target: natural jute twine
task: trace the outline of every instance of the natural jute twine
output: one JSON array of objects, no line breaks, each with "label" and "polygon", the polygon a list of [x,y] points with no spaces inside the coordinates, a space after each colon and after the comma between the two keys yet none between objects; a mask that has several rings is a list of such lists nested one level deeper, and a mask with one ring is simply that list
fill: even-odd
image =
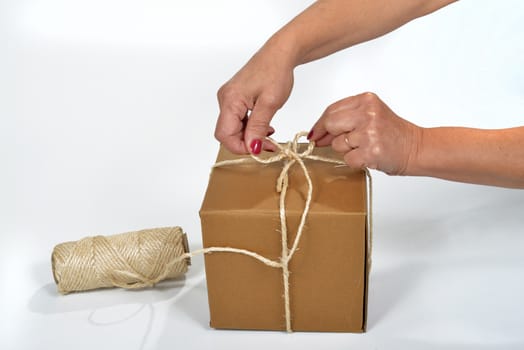
[{"label": "natural jute twine", "polygon": [[185,255],[188,251],[186,236],[180,227],[166,227],[106,236],[87,237],[75,242],[65,242],[54,247],[52,255],[52,272],[60,293],[65,294],[76,291],[82,291],[106,287],[139,288],[151,286],[163,280],[176,278],[186,272],[190,263],[189,256]]},{"label": "natural jute twine", "polygon": [[[304,228],[310,207],[313,188],[311,178],[304,162],[305,159],[327,162],[342,166],[347,166],[344,162],[334,159],[318,156],[312,154],[315,144],[311,141],[303,152],[299,152],[299,139],[307,135],[307,131],[295,134],[293,141],[282,145],[270,138],[265,138],[277,147],[279,152],[268,158],[261,158],[253,155],[249,158],[245,158],[216,162],[214,168],[245,163],[255,161],[264,164],[268,164],[283,161],[284,165],[276,183],[276,191],[280,194],[279,205],[279,212],[281,228],[281,257],[277,260],[272,260],[252,251],[230,247],[210,247],[183,254],[177,260],[196,255],[218,252],[238,253],[249,256],[271,267],[282,269],[282,276],[284,291],[285,322],[287,332],[292,332],[290,308],[289,279],[289,264],[298,247]],[[288,171],[296,162],[302,170],[307,182],[307,195],[300,221],[294,241],[289,249],[288,242],[285,199],[288,186]],[[368,203],[367,230],[368,237],[367,252],[367,266],[371,268],[371,255],[372,241],[371,224],[372,220],[371,213],[372,181],[369,171],[364,168],[368,181]]]}]

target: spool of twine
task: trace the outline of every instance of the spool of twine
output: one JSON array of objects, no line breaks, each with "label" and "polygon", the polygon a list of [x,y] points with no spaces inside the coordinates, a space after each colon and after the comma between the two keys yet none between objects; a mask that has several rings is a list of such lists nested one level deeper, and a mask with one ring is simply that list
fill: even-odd
[{"label": "spool of twine", "polygon": [[52,255],[52,269],[54,278],[60,293],[65,294],[72,292],[112,287],[119,287],[131,289],[140,288],[151,286],[163,280],[176,278],[182,275],[187,271],[190,261],[189,257],[183,259],[179,257],[189,252],[186,235],[180,227],[165,227],[131,232],[108,236],[96,236],[84,238],[78,241],[61,243],[54,247]]}]

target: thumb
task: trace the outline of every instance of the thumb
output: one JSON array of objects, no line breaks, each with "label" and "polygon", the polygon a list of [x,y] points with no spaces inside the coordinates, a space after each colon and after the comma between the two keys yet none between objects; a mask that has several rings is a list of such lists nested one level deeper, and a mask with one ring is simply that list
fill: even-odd
[{"label": "thumb", "polygon": [[263,149],[274,150],[274,145],[269,142],[265,141],[265,138],[272,129],[270,123],[277,109],[267,105],[268,104],[257,103],[254,107],[250,115],[245,128],[244,137],[246,148],[253,154],[258,155]]}]

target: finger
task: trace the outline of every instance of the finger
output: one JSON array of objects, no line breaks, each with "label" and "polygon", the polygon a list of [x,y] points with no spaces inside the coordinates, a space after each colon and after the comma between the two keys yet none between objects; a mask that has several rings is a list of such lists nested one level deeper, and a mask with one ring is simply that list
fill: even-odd
[{"label": "finger", "polygon": [[334,138],[331,144],[334,151],[341,153],[346,153],[355,149],[359,147],[355,144],[351,144],[352,140],[349,139],[352,133],[344,133]]},{"label": "finger", "polygon": [[[242,130],[245,131],[249,117],[249,112],[242,120]],[[275,131],[274,127],[270,126],[269,127],[266,137],[268,137],[274,134],[275,132]]]},{"label": "finger", "polygon": [[248,153],[244,141],[245,120],[247,120],[248,107],[240,99],[236,98],[235,99],[226,97],[227,98],[219,98],[220,111],[215,130],[215,138],[219,141],[230,151],[237,154],[244,154]]},{"label": "finger", "polygon": [[367,167],[366,163],[362,157],[362,153],[360,150],[356,149],[351,151],[344,154],[344,160],[349,167],[359,169],[363,169]]},{"label": "finger", "polygon": [[368,160],[366,159],[365,154],[362,150],[357,148],[348,152],[344,155],[344,160],[346,163],[350,168],[359,169],[366,169],[364,168],[376,169],[376,165],[368,163]]},{"label": "finger", "polygon": [[[271,142],[266,139],[263,140],[262,148],[263,150],[273,152],[277,150],[277,147]],[[275,133],[275,130],[271,125],[267,134],[266,137],[269,137]]]},{"label": "finger", "polygon": [[270,125],[269,124],[277,109],[269,103],[265,102],[263,98],[261,97],[254,107],[252,112],[249,117],[244,134],[245,147],[253,154],[259,154],[264,149],[274,149],[274,145],[269,142],[264,140],[270,129]]},{"label": "finger", "polygon": [[356,148],[344,154],[344,160],[349,167],[359,169],[369,168],[370,169],[378,169],[377,159],[371,156],[369,151],[364,148]]},{"label": "finger", "polygon": [[315,140],[315,145],[319,147],[322,147],[330,145],[335,137],[336,136],[326,133],[324,136],[316,141]]},{"label": "finger", "polygon": [[215,137],[225,148],[234,153],[239,154],[246,154],[247,152],[243,138],[243,128],[241,120],[235,119],[230,119],[222,116],[222,113],[218,119],[215,131]]},{"label": "finger", "polygon": [[333,139],[323,139],[327,134],[338,135],[330,131],[330,125],[334,120],[341,119],[347,119],[343,117],[351,111],[356,110],[360,106],[359,95],[346,98],[336,102],[326,108],[326,109],[310,131],[308,138],[313,141],[323,141],[318,145],[323,145],[327,140],[331,141]]},{"label": "finger", "polygon": [[323,126],[329,134],[336,136],[346,133],[354,131],[360,129],[363,124],[364,120],[362,111],[359,109],[353,109],[328,115],[325,120]]},{"label": "finger", "polygon": [[[266,137],[269,137],[275,133],[275,131],[274,127],[270,126],[269,125],[268,133],[267,131]],[[249,117],[246,114],[246,116],[242,121],[243,127],[244,132],[245,130],[246,129]]]}]

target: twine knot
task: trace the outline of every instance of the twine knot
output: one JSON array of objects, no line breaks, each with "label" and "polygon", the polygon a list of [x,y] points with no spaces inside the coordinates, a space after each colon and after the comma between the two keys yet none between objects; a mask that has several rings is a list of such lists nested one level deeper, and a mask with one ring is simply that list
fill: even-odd
[{"label": "twine knot", "polygon": [[[307,136],[308,132],[299,132],[294,136],[293,140],[284,144],[280,144],[272,139],[268,137],[267,140],[277,147],[279,151],[276,155],[268,158],[262,158],[251,154],[251,158],[260,163],[267,164],[284,160],[285,163],[279,176],[276,183],[276,189],[277,193],[281,193],[283,188],[287,186],[288,182],[287,177],[287,173],[296,161],[302,162],[302,159],[309,158],[312,154],[315,147],[315,143],[311,141],[308,143],[307,147],[303,152],[299,152],[299,141],[301,137]],[[218,163],[214,165],[216,167]]]}]

